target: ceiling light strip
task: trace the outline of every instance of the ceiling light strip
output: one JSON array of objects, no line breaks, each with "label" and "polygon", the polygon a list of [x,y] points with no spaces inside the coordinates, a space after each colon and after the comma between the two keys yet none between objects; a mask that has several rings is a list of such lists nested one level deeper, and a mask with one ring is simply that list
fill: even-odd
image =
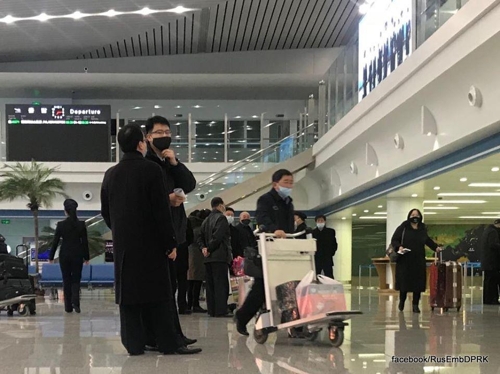
[{"label": "ceiling light strip", "polygon": [[59,19],[70,18],[76,20],[89,17],[113,17],[121,15],[133,15],[133,14],[146,16],[148,15],[160,13],[169,13],[182,14],[188,12],[199,10],[200,9],[190,9],[180,6],[170,9],[151,9],[146,7],[135,11],[115,11],[113,8],[105,12],[95,13],[83,13],[79,11],[76,11],[70,14],[60,15],[49,15],[45,13],[42,13],[36,16],[30,17],[15,17],[10,15],[0,18],[0,22],[6,24],[10,24],[21,21],[33,20],[43,22],[54,19]]}]

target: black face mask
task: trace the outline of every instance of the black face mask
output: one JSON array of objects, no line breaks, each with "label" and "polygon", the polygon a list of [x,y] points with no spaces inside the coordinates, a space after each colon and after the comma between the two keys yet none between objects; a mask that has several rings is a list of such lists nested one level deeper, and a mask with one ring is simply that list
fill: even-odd
[{"label": "black face mask", "polygon": [[410,222],[414,223],[419,224],[422,222],[422,218],[420,217],[411,217],[410,220]]},{"label": "black face mask", "polygon": [[171,137],[161,137],[159,138],[154,138],[153,140],[153,144],[159,151],[163,151],[170,148],[171,142]]},{"label": "black face mask", "polygon": [[247,226],[250,225],[251,221],[252,220],[247,219],[245,220],[240,221],[242,222],[242,224]]}]

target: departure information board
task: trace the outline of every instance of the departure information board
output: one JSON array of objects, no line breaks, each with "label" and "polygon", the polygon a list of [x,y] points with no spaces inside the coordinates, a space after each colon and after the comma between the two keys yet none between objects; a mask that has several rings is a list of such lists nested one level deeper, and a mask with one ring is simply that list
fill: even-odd
[{"label": "departure information board", "polygon": [[111,107],[104,105],[26,105],[6,104],[7,142],[7,161],[28,161],[89,162],[109,162],[111,157],[111,133],[110,129],[111,115]]}]

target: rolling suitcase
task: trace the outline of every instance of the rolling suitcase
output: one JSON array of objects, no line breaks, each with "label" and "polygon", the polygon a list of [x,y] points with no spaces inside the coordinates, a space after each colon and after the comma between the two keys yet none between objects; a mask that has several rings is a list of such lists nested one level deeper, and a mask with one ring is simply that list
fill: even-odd
[{"label": "rolling suitcase", "polygon": [[430,288],[430,304],[432,311],[436,308],[440,308],[446,311],[451,308],[456,308],[458,312],[461,308],[462,292],[462,269],[460,264],[456,262],[450,261],[445,262],[441,261],[437,262],[437,253],[435,264],[431,264],[429,284]]},{"label": "rolling suitcase", "polygon": [[0,280],[7,279],[28,279],[28,269],[24,262],[24,260],[20,258],[7,254],[0,254]]}]

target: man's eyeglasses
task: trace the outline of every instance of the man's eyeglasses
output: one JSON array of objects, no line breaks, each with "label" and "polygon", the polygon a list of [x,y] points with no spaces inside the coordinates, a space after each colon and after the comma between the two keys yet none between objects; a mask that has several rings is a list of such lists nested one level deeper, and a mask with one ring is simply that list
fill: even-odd
[{"label": "man's eyeglasses", "polygon": [[171,134],[172,134],[170,130],[157,130],[151,133],[155,135],[160,135],[171,136]]}]

